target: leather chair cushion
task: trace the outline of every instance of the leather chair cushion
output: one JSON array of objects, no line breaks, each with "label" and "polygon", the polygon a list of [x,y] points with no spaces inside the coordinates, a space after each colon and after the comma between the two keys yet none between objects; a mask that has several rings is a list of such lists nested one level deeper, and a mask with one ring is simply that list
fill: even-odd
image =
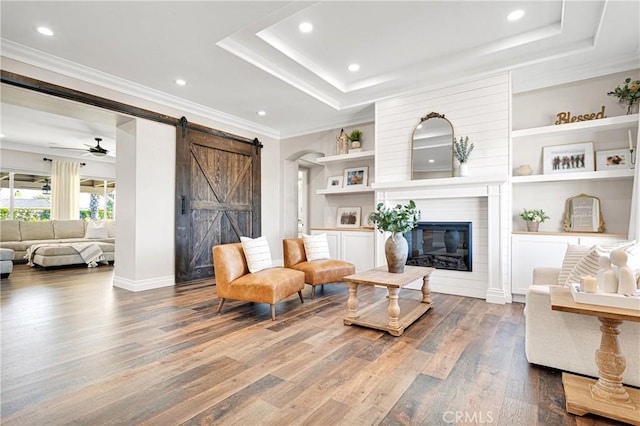
[{"label": "leather chair cushion", "polygon": [[319,260],[315,261],[307,261],[296,264],[289,267],[304,272],[305,276],[305,283],[312,285],[326,284],[329,283],[343,281],[344,276],[354,274],[355,272],[355,266],[348,262],[337,260]]},{"label": "leather chair cushion", "polygon": [[244,275],[232,281],[227,288],[224,295],[220,295],[221,297],[234,299],[273,304],[303,289],[305,285],[305,276],[302,272],[284,268],[277,267],[275,268],[265,269],[258,272]]}]

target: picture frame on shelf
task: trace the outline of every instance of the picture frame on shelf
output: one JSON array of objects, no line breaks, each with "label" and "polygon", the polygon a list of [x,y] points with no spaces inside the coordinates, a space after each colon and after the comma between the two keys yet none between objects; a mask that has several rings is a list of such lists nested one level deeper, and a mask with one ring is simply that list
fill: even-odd
[{"label": "picture frame on shelf", "polygon": [[360,187],[366,187],[368,180],[368,166],[361,166],[363,167],[347,168],[344,169],[343,178],[343,188],[349,188],[354,189]]},{"label": "picture frame on shelf", "polygon": [[547,146],[543,147],[543,174],[555,174],[594,171],[594,147],[593,142],[586,142],[582,143],[570,144],[563,145]]},{"label": "picture frame on shelf", "polygon": [[337,227],[346,228],[360,228],[361,212],[361,207],[339,207],[337,210],[337,214],[336,221]]},{"label": "picture frame on shelf", "polygon": [[343,176],[330,176],[327,181],[327,189],[341,189],[343,186]]},{"label": "picture frame on shelf", "polygon": [[596,171],[610,170],[627,169],[631,168],[631,153],[629,149],[623,148],[610,150],[596,151]]}]

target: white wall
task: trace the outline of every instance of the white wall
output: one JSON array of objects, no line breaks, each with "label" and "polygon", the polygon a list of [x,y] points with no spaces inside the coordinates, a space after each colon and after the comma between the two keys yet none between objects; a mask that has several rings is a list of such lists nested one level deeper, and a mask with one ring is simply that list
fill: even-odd
[{"label": "white wall", "polygon": [[[118,192],[118,213],[116,223],[116,255],[114,279],[115,286],[135,291],[174,285],[175,217],[174,201],[175,193],[175,127],[141,119],[134,119],[119,126],[116,135],[116,140],[118,155],[122,159],[117,164]],[[134,262],[123,261],[128,258]]]},{"label": "white wall", "polygon": [[406,181],[411,180],[411,134],[422,118],[432,111],[443,114],[452,122],[455,137],[468,136],[475,146],[468,163],[470,176],[508,176],[510,86],[508,73],[503,73],[498,75],[457,85],[387,100],[376,103],[375,131],[376,135],[376,183]]}]

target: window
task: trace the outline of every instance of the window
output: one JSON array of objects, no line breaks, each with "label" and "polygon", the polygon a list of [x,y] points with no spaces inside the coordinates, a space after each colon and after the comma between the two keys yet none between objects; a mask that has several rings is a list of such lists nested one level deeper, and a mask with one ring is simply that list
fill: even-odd
[{"label": "window", "polygon": [[43,221],[50,220],[50,192],[43,191],[43,187],[48,183],[50,186],[50,176],[45,176],[0,172],[0,220],[14,219],[28,221]]},{"label": "window", "polygon": [[[14,219],[29,221],[43,221],[50,220],[51,197],[50,190],[46,192],[46,185],[52,185],[50,176],[33,175],[5,172],[0,172],[0,220]],[[115,200],[116,194],[114,181],[81,178],[80,189],[80,204],[79,219],[88,220],[114,219],[115,211]]]}]

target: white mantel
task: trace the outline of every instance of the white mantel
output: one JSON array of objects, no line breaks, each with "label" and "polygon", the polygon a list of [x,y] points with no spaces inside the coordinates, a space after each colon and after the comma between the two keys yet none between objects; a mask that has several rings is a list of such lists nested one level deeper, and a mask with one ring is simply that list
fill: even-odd
[{"label": "white mantel", "polygon": [[[425,202],[433,205],[434,201],[443,200],[443,203],[458,200],[463,203],[473,199],[486,200],[486,247],[483,238],[476,238],[481,231],[474,224],[474,241],[480,241],[474,249],[482,252],[486,249],[487,270],[479,273],[483,283],[486,278],[487,284],[483,295],[487,302],[504,304],[512,301],[509,281],[504,277],[502,264],[505,250],[509,250],[503,243],[504,239],[503,215],[505,211],[508,188],[506,176],[483,176],[481,177],[459,177],[438,179],[381,183],[372,185],[376,191],[376,203],[381,202],[390,205],[407,202],[411,199],[424,211]],[[438,270],[433,280],[432,289],[462,295],[480,297],[479,289],[468,293],[450,284],[438,289]],[[460,219],[467,220],[471,217],[484,216],[481,211],[459,209],[454,212]],[[448,271],[439,273],[447,276],[447,281],[465,280],[468,276],[469,272]],[[383,241],[381,236],[378,245]]]}]

